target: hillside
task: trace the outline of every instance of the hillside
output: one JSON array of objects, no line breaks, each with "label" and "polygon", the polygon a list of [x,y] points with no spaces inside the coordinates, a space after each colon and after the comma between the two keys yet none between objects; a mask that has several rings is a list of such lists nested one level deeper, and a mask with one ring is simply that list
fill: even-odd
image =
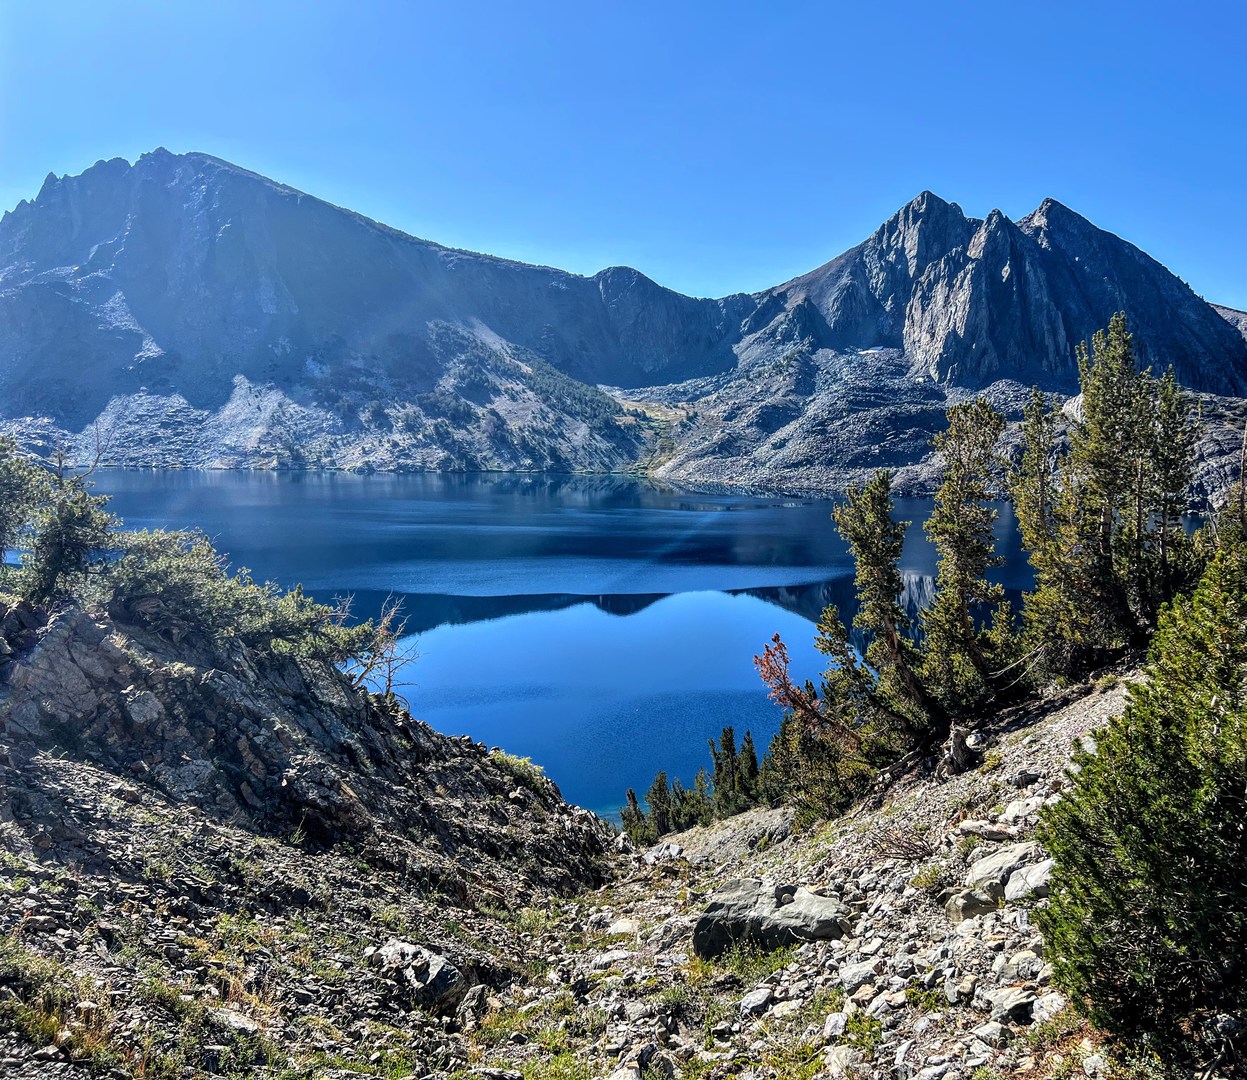
[{"label": "hillside", "polygon": [[979,220],[925,191],[862,243],[808,274],[756,294],[697,300],[665,289],[631,268],[613,267],[589,277],[451,249],[414,238],[207,155],[154,151],[132,164],[115,158],[74,177],[49,176],[41,192],[0,219],[0,421],[36,444],[77,438],[82,455],[93,455],[97,431],[112,463],[236,467],[606,471],[645,469],[674,480],[831,491],[875,465],[916,465],[948,402],[981,390],[1015,415],[1021,391],[1033,383],[1066,395],[1076,391],[1075,347],[1120,310],[1128,312],[1143,362],[1169,365],[1192,390],[1233,397],[1247,393],[1247,343],[1226,309],[1215,309],[1143,252],[1051,199],[1015,224],[996,211]]},{"label": "hillside", "polygon": [[[530,766],[465,739],[442,737],[395,706],[355,690],[332,665],[154,633],[137,621],[65,606],[55,612],[7,603],[0,612],[0,936],[0,1061],[5,1075],[71,1075],[70,1061],[113,1067],[125,1076],[246,1075],[266,1062],[351,1063],[378,1039],[404,1048],[414,1061],[453,1062],[438,1016],[470,1001],[483,1009],[482,986],[496,989],[523,975],[515,931],[501,916],[518,902],[537,904],[599,884],[608,872],[609,831],[594,816],[564,803],[553,784]],[[384,949],[399,938],[420,946]]]},{"label": "hillside", "polygon": [[[403,714],[380,714],[328,672],[241,655],[179,658],[140,630],[70,610],[54,618],[17,606],[4,615],[0,837],[0,981],[6,999],[0,1061],[13,1077],[117,1075],[360,1076],[555,1078],[882,1076],[1054,1075],[1067,1068],[1108,1076],[1109,1052],[1063,1008],[1027,910],[1043,892],[1047,864],[1029,836],[1038,807],[1059,795],[1070,748],[1121,706],[1122,688],[1109,682],[1003,714],[974,734],[985,763],[948,781],[915,775],[834,824],[798,835],[787,811],[760,811],[672,838],[642,857],[610,844],[588,815],[563,805],[550,787],[468,741],[441,738]],[[717,950],[714,929],[742,903],[763,910],[755,880],[794,896],[774,956]],[[228,730],[216,725],[223,701],[239,712]]]}]

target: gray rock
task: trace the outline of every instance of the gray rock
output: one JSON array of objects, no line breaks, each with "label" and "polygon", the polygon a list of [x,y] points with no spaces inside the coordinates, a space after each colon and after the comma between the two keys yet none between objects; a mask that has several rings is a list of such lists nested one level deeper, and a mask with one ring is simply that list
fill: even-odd
[{"label": "gray rock", "polygon": [[693,949],[701,958],[712,958],[720,955],[735,942],[747,941],[769,951],[797,942],[840,938],[849,924],[851,911],[835,897],[822,895],[804,887],[777,886],[752,879],[743,879],[728,883],[715,893],[693,929]]},{"label": "gray rock", "polygon": [[972,888],[990,892],[996,895],[1003,895],[1003,886],[1013,872],[1036,857],[1039,851],[1038,845],[1034,843],[1023,843],[1005,847],[975,862],[970,868],[966,876],[966,884]]},{"label": "gray rock", "polygon": [[1013,902],[1032,896],[1042,898],[1049,894],[1049,884],[1054,860],[1047,859],[1038,863],[1018,869],[1009,876],[1004,892],[1005,900]]},{"label": "gray rock", "polygon": [[1008,1030],[1000,1023],[992,1019],[973,1029],[973,1035],[988,1046],[998,1048],[1003,1046],[1008,1041]]},{"label": "gray rock", "polygon": [[761,987],[745,995],[739,1003],[739,1010],[742,1016],[751,1016],[758,1015],[766,1011],[774,997],[772,990],[768,987]]},{"label": "gray rock", "polygon": [[1033,1009],[1036,999],[1035,991],[1022,987],[1007,987],[994,991],[988,992],[984,996],[989,1008],[991,1020],[1001,1023],[1013,1023],[1031,1024],[1033,1017]]},{"label": "gray rock", "polygon": [[828,1015],[825,1021],[822,1033],[823,1041],[829,1043],[839,1039],[844,1033],[847,1027],[848,1015],[843,1012],[836,1012]]},{"label": "gray rock", "polygon": [[1044,1023],[1054,1018],[1067,1007],[1068,1002],[1063,994],[1054,991],[1038,997],[1034,1003],[1032,1011],[1034,1023]]},{"label": "gray rock", "polygon": [[850,1045],[840,1045],[831,1048],[826,1052],[824,1060],[830,1075],[837,1080],[841,1080],[852,1075],[852,1070],[861,1060],[861,1051]]},{"label": "gray rock", "polygon": [[998,900],[988,893],[977,889],[970,889],[954,893],[945,903],[945,911],[953,923],[960,923],[968,919],[997,910],[999,906]]},{"label": "gray rock", "polygon": [[877,978],[886,970],[886,964],[881,960],[868,960],[863,962],[845,965],[840,968],[839,977],[847,995],[852,995],[866,984],[876,982]]},{"label": "gray rock", "polygon": [[453,964],[444,957],[409,942],[391,939],[371,956],[371,962],[399,988],[410,1003],[438,1016],[452,1014],[469,991],[469,983]]}]

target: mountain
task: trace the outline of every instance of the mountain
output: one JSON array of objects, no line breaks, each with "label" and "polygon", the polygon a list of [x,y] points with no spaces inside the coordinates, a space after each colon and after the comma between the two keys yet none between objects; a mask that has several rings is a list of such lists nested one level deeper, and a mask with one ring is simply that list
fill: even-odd
[{"label": "mountain", "polygon": [[160,149],[135,161],[104,160],[77,177],[49,177],[38,195],[0,218],[0,410],[10,429],[48,441],[98,428],[106,433],[105,458],[133,464],[431,469],[541,469],[613,471],[642,467],[677,478],[827,489],[872,463],[917,462],[951,395],[983,390],[1008,406],[1031,382],[1065,394],[1076,390],[1075,345],[1125,309],[1146,362],[1172,365],[1191,388],[1224,395],[1247,394],[1247,340],[1226,317],[1144,253],[1050,199],[1016,224],[996,210],[981,221],[925,191],[856,247],[808,274],[758,294],[709,299],[685,297],[626,267],[613,267],[588,277],[452,249],[414,238],[205,154],[176,155]]}]

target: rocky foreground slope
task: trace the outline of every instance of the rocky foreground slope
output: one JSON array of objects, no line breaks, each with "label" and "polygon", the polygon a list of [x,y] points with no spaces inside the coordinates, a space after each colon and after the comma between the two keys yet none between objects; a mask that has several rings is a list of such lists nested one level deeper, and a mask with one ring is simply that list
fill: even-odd
[{"label": "rocky foreground slope", "polygon": [[498,913],[592,887],[606,876],[609,830],[592,815],[563,803],[553,785],[528,765],[465,739],[447,739],[377,698],[360,693],[330,666],[183,641],[176,645],[103,615],[16,605],[0,610],[0,934],[0,1073],[14,1075],[72,1072],[90,1065],[143,1076],[237,1075],[298,1061],[323,1076],[349,1070],[379,1049],[402,1050],[414,1063],[457,1065],[441,1016],[459,1007],[483,1009],[483,987],[503,986],[525,973],[515,931]]},{"label": "rocky foreground slope", "polygon": [[1147,254],[1051,199],[1015,223],[996,210],[980,220],[927,191],[896,212],[862,243],[809,273],[761,292],[711,299],[687,298],[621,266],[587,277],[446,248],[414,238],[207,155],[153,151],[133,164],[114,158],[73,177],[49,177],[39,194],[0,218],[0,422],[29,440],[75,444],[90,459],[102,433],[107,461],[128,465],[415,470],[652,471],[675,480],[755,485],[787,491],[835,489],[876,465],[922,462],[948,403],[984,391],[1015,418],[1022,391],[1033,384],[1066,395],[1077,389],[1076,348],[1121,309],[1128,314],[1142,362],[1174,369],[1191,390],[1232,397],[1247,394],[1247,351],[1242,313],[1213,307]]},{"label": "rocky foreground slope", "polygon": [[1030,915],[1045,896],[1049,863],[1032,836],[1038,810],[1061,795],[1072,748],[1122,707],[1124,688],[1116,678],[999,716],[972,735],[980,765],[952,778],[910,775],[837,822],[797,833],[787,810],[759,811],[634,852],[522,763],[465,740],[447,739],[315,665],[160,640],[106,616],[9,606],[0,621],[0,1070],[6,1076],[486,1077],[491,1080],[893,1076],[929,1079],[1131,1075],[1065,1007]]}]

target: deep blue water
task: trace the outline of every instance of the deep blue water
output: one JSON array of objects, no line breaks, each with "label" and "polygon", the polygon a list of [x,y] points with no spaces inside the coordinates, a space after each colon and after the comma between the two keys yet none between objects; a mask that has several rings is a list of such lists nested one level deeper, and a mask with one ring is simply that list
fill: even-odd
[{"label": "deep blue water", "polygon": [[[107,470],[96,481],[129,527],[202,527],[234,563],[288,587],[299,582],[318,599],[353,593],[359,615],[375,614],[388,594],[402,597],[419,654],[400,686],[415,715],[447,734],[466,734],[537,761],[556,780],[567,799],[605,814],[616,812],[629,785],[642,794],[658,768],[691,782],[698,767],[710,764],[706,741],[728,723],[764,748],[780,720],[754,670],[752,658],[777,631],[786,640],[799,678],[814,677],[823,665],[812,646],[815,619],[827,603],[851,607],[851,566],[829,517],[831,501],[686,493],[627,478],[484,475],[367,476],[225,472]],[[930,503],[908,500],[897,509],[912,520],[903,567],[915,604],[928,588],[935,560],[920,531]],[[1025,581],[1010,520],[1001,521],[1007,585]]]}]

